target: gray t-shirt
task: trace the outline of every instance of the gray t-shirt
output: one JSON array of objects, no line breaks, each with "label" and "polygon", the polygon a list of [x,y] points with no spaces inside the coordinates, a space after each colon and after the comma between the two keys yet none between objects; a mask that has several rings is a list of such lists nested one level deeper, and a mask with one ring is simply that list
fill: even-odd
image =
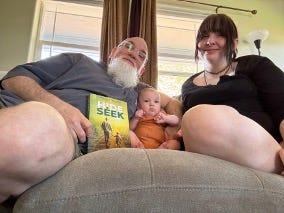
[{"label": "gray t-shirt", "polygon": [[[89,93],[94,93],[126,101],[128,105],[128,111],[130,119],[133,116],[136,109],[136,102],[139,90],[145,87],[149,87],[148,85],[140,83],[136,88],[124,88],[115,84],[107,74],[107,66],[103,63],[97,62],[82,54],[72,53],[63,53],[40,61],[17,66],[6,74],[2,80],[5,79],[16,76],[26,76],[32,78],[48,91],[77,108],[87,117],[88,108],[87,107]],[[3,103],[8,106],[12,106],[23,102],[23,100],[11,92],[1,89],[0,92],[0,98]]]}]

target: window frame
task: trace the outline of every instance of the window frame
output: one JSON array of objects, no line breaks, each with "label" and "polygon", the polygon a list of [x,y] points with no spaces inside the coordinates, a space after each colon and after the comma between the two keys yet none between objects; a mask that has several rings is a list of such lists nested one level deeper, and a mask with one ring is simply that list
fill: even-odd
[{"label": "window frame", "polygon": [[[95,51],[94,54],[98,55],[98,58],[95,60],[99,60],[100,50],[100,37],[98,43],[97,41],[98,46],[85,45],[70,43],[52,41],[44,40],[41,39],[41,36],[43,24],[43,18],[45,10],[46,3],[48,2],[52,2],[60,4],[61,3],[66,3],[75,4],[78,6],[82,5],[87,6],[92,6],[99,7],[103,8],[103,0],[95,0],[91,1],[85,0],[78,1],[74,0],[41,0],[39,20],[37,34],[36,39],[36,43],[34,53],[34,60],[38,60],[43,59],[42,54],[42,52],[44,48],[44,46],[50,46],[51,49],[60,47],[65,48],[71,49],[72,52],[81,52],[85,50],[88,51]],[[75,15],[83,17],[89,17],[86,15],[80,15],[76,14],[68,13],[68,15]],[[53,33],[54,35],[56,17],[53,24],[52,34]],[[51,11],[48,12],[54,12],[59,14],[63,14],[63,12]],[[49,56],[53,56],[52,52],[51,50]],[[91,18],[96,18],[94,17],[88,16]],[[100,19],[102,20],[102,16]],[[57,15],[56,13],[55,16]],[[61,51],[64,52],[66,51]]]}]

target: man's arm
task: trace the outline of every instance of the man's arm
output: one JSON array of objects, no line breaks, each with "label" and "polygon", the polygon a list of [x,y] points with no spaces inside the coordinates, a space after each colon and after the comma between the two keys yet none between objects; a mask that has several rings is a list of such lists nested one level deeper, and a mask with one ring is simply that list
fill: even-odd
[{"label": "man's arm", "polygon": [[161,101],[161,106],[164,110],[165,108],[166,113],[175,115],[181,119],[182,117],[182,103],[178,100],[174,98],[172,98],[167,95],[163,93],[160,93]]},{"label": "man's arm", "polygon": [[69,104],[63,101],[54,95],[50,93],[44,89],[34,80],[28,77],[22,76],[15,76],[17,77],[12,77],[2,81],[2,87],[6,90],[10,91],[14,93],[26,101],[35,101],[42,102],[48,104],[56,109],[64,118],[70,128],[72,132],[76,134],[80,142],[84,142],[87,136],[91,135],[91,124],[89,120],[76,108]]},{"label": "man's arm", "polygon": [[177,133],[180,128],[180,126],[182,115],[182,103],[178,100],[170,97],[165,94],[161,93],[160,92],[161,102],[161,107],[165,109],[166,113],[175,115],[179,118],[179,122],[178,125],[174,126],[167,126],[165,130],[166,140],[170,140],[173,142],[175,142],[175,148],[171,148],[174,149],[178,149],[180,148],[180,144],[177,140],[179,136],[178,137]]}]

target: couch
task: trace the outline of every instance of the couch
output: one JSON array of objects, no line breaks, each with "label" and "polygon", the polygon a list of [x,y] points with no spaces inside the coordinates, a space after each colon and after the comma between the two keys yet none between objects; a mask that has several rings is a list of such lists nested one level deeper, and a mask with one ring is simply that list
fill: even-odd
[{"label": "couch", "polygon": [[169,150],[149,150],[124,148],[97,151],[83,156],[71,162],[51,177],[24,192],[15,203],[13,212],[17,213],[48,212],[79,212],[167,212],[236,212],[240,213],[247,212],[284,212],[284,177],[278,175],[261,172],[208,156],[181,151]]}]

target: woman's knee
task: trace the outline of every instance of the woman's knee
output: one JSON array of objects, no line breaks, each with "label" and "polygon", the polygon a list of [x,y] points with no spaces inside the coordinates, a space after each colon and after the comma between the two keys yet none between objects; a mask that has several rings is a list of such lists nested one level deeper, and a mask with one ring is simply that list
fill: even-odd
[{"label": "woman's knee", "polygon": [[219,138],[228,132],[231,125],[231,117],[238,112],[234,109],[230,107],[222,105],[213,105],[201,104],[203,105],[198,105],[188,110],[183,116],[181,125],[182,129],[183,138],[185,143],[197,141],[200,143],[210,143],[209,138],[213,139],[214,137]]},{"label": "woman's knee", "polygon": [[234,109],[231,107],[223,105],[214,105],[202,104],[194,107],[190,109],[183,115],[182,122],[182,126],[190,126],[190,127],[195,129],[206,128],[215,127],[224,123],[229,120],[230,116],[234,116],[239,113]]}]

